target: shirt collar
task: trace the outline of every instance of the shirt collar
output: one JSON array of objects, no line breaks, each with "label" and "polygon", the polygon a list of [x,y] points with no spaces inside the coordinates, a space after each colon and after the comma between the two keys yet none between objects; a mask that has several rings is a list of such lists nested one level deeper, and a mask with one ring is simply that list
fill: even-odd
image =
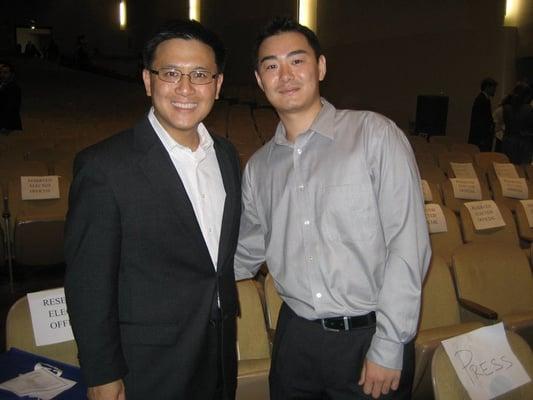
[{"label": "shirt collar", "polygon": [[[175,141],[160,123],[155,115],[153,106],[151,108],[148,114],[149,121],[165,148],[169,153],[176,149],[187,152],[194,153],[187,147],[182,145]],[[207,152],[213,145],[213,140],[204,124],[200,123],[198,126],[197,130],[199,137],[199,146],[197,150],[201,148],[203,151]]]},{"label": "shirt collar", "polygon": [[[321,97],[320,99],[322,106],[319,112],[310,126],[309,131],[315,132],[332,140],[335,138],[334,123],[336,108],[325,99]],[[280,120],[276,129],[274,137],[274,143],[279,144],[286,145],[290,143],[286,137],[286,131]]]}]

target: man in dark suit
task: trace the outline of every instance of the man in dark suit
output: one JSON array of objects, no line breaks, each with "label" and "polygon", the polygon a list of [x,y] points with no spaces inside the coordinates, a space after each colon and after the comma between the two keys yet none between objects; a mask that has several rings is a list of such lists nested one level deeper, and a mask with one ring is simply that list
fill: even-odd
[{"label": "man in dark suit", "polygon": [[481,83],[481,91],[475,99],[472,107],[470,129],[468,143],[477,145],[481,151],[491,151],[494,137],[494,123],[492,115],[492,111],[490,98],[494,96],[498,82],[491,78],[485,78]]},{"label": "man in dark suit", "polygon": [[148,115],[133,128],[82,151],[76,158],[67,221],[65,246],[67,265],[65,287],[70,318],[79,350],[80,364],[90,399],[144,399],[234,399],[236,385],[235,322],[237,299],[233,268],[240,213],[240,185],[238,157],[232,145],[226,140],[210,134],[201,122],[209,113],[221,89],[225,50],[218,38],[196,21],[174,21],[161,29],[145,46],[143,80],[153,105]]},{"label": "man in dark suit", "polygon": [[12,65],[6,61],[0,61],[0,133],[7,134],[14,130],[22,130],[22,126],[20,114],[21,100],[21,91],[15,79],[15,74]]}]

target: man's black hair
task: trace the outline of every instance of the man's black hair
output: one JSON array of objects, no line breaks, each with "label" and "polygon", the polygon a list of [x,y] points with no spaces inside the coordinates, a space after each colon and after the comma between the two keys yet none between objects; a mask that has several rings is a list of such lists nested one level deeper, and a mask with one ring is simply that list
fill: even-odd
[{"label": "man's black hair", "polygon": [[225,64],[226,50],[220,38],[212,31],[208,29],[198,22],[194,20],[173,20],[166,23],[158,29],[156,33],[145,44],[143,51],[143,64],[146,69],[151,69],[155,52],[159,44],[167,40],[174,39],[197,40],[205,44],[211,48],[215,55],[215,60],[217,67],[219,73],[223,72]]},{"label": "man's black hair", "polygon": [[296,32],[302,34],[312,48],[317,59],[322,55],[322,50],[318,38],[314,32],[307,27],[300,24],[290,17],[276,17],[265,26],[260,32],[256,38],[253,50],[253,61],[254,69],[257,69],[259,60],[258,59],[258,53],[260,45],[268,38],[286,32]]},{"label": "man's black hair", "polygon": [[492,78],[488,77],[481,81],[480,87],[481,91],[482,91],[489,87],[495,87],[497,86],[497,82]]}]

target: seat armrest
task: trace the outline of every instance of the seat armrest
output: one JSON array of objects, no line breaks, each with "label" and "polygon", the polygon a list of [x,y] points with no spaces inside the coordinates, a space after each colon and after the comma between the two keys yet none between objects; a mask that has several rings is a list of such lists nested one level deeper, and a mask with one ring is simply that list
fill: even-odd
[{"label": "seat armrest", "polygon": [[493,310],[475,302],[467,299],[458,298],[458,303],[459,301],[460,306],[484,318],[491,320],[497,320],[498,316],[497,312]]}]

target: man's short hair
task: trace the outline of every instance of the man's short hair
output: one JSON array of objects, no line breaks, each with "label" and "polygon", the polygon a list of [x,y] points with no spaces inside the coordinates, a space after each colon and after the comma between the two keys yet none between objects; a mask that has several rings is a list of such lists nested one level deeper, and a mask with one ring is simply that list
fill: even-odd
[{"label": "man's short hair", "polygon": [[159,44],[167,40],[174,39],[197,40],[205,44],[211,48],[215,55],[215,60],[217,67],[219,73],[223,72],[226,59],[226,50],[220,38],[212,31],[208,29],[198,22],[194,20],[173,20],[166,23],[158,29],[156,33],[146,42],[143,51],[143,60],[144,68],[148,69],[152,67],[155,52]]},{"label": "man's short hair", "polygon": [[300,24],[290,17],[276,17],[267,24],[260,32],[256,38],[253,50],[253,61],[254,69],[257,69],[258,65],[258,53],[260,45],[268,38],[286,32],[296,32],[302,34],[312,48],[317,59],[322,55],[322,50],[318,38],[314,32],[307,27]]},{"label": "man's short hair", "polygon": [[493,79],[489,77],[482,80],[480,86],[481,91],[482,91],[489,87],[496,87],[498,83]]}]

